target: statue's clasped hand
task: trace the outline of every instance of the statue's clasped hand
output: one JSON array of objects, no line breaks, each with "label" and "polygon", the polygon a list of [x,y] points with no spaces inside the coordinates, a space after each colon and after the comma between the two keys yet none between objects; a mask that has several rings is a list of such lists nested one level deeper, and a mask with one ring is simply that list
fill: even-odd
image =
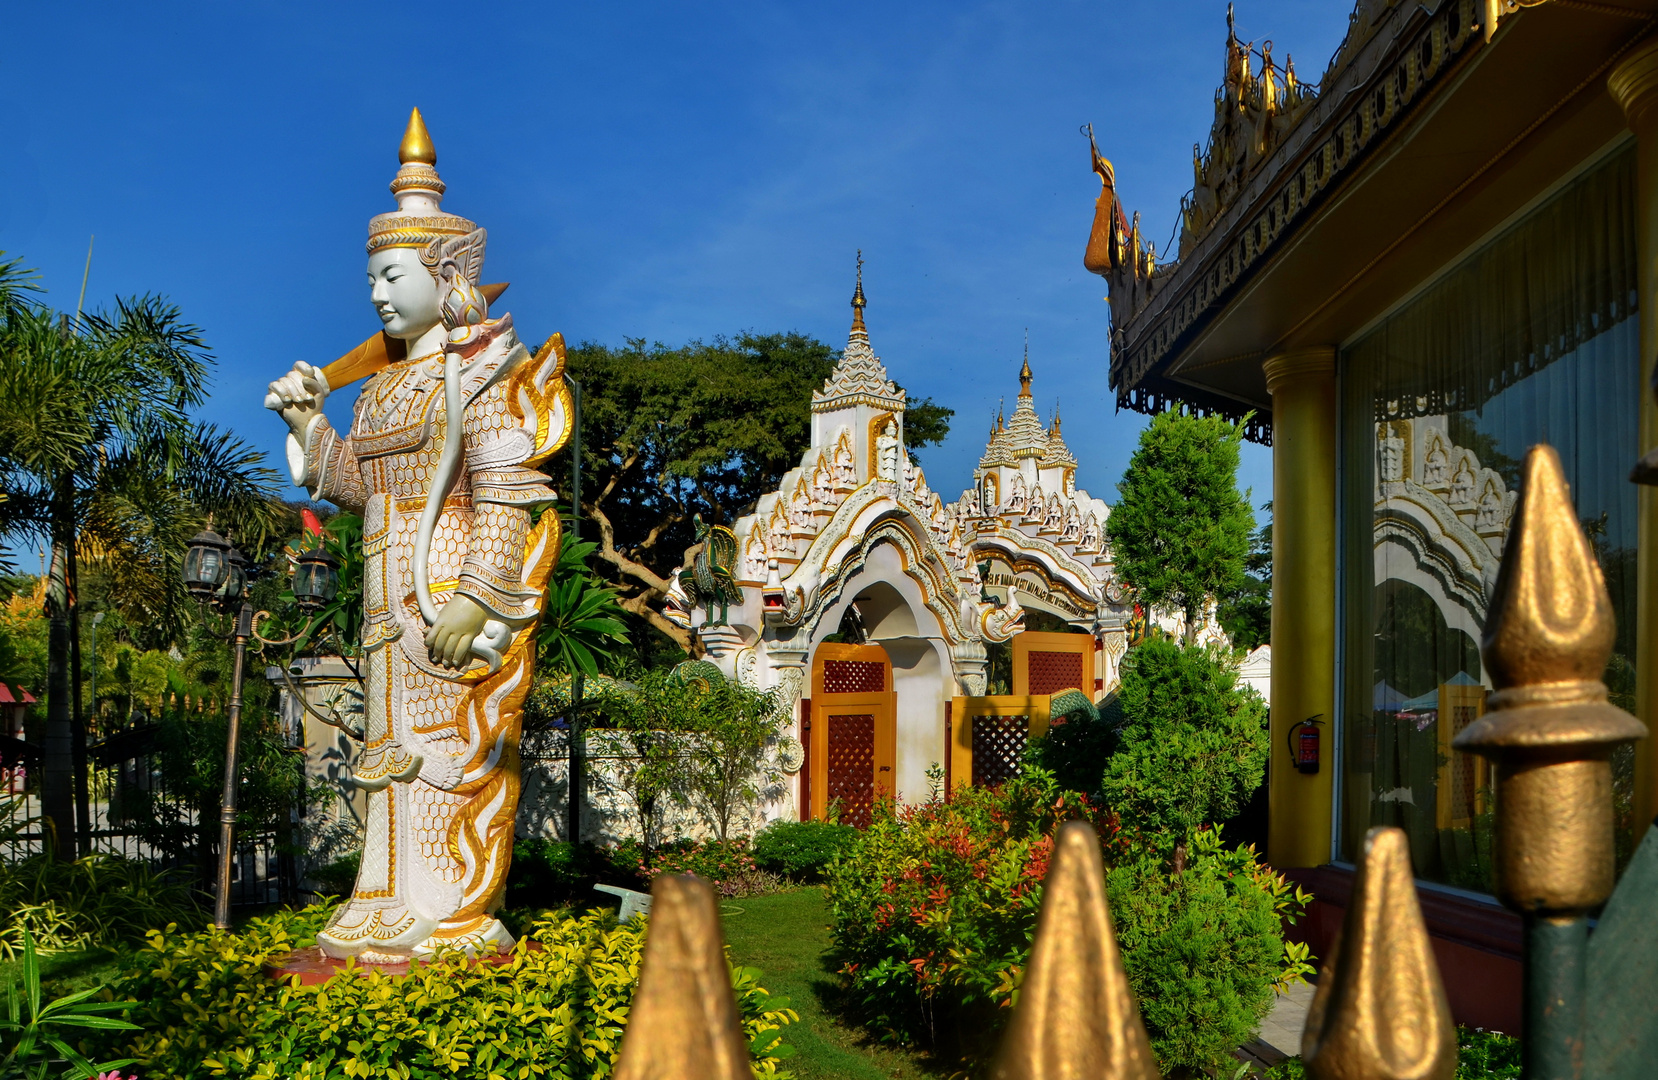
[{"label": "statue's clasped hand", "polygon": [[264,406],[279,413],[296,436],[303,439],[312,419],[321,415],[324,401],[329,392],[327,381],[321,369],[300,360],[290,372],[269,384]]},{"label": "statue's clasped hand", "polygon": [[489,611],[465,594],[456,593],[452,595],[426,633],[425,642],[432,663],[460,671],[472,663],[471,651],[474,640],[482,632],[489,617]]}]

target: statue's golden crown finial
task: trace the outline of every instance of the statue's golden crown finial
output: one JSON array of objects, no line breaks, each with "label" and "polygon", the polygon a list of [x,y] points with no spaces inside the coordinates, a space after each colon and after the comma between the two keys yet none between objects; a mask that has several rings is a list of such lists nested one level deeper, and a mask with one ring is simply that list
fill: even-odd
[{"label": "statue's golden crown finial", "polygon": [[440,209],[446,188],[435,167],[436,157],[434,145],[419,109],[413,108],[399,148],[400,167],[389,188],[398,201],[398,210],[377,215],[371,219],[367,249],[370,254],[384,247],[426,248],[435,242],[468,235],[478,228],[474,222]]},{"label": "statue's golden crown finial", "polygon": [[418,107],[412,110],[399,150],[399,164],[407,164],[417,162],[436,167],[436,159],[435,148]]}]

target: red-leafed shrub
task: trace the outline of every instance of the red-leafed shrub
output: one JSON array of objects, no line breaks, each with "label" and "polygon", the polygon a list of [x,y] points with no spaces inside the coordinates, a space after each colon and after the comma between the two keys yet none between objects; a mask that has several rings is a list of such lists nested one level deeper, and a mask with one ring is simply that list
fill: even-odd
[{"label": "red-leafed shrub", "polygon": [[1257,860],[1253,849],[1226,850],[1214,828],[1187,833],[1184,871],[1171,873],[1172,847],[1166,834],[1142,835],[1081,794],[1064,792],[1040,769],[1028,767],[1023,775],[996,789],[963,789],[953,801],[887,810],[828,872],[834,939],[852,1002],[866,1024],[893,1041],[920,1043],[981,1073],[1005,1025],[1029,955],[1056,829],[1067,820],[1088,820],[1099,834],[1107,870],[1107,887],[1128,976],[1136,991],[1164,1075],[1223,1064],[1234,1047],[1247,1040],[1271,1005],[1274,985],[1304,974],[1303,953],[1284,947],[1279,919],[1298,916],[1303,898]]}]

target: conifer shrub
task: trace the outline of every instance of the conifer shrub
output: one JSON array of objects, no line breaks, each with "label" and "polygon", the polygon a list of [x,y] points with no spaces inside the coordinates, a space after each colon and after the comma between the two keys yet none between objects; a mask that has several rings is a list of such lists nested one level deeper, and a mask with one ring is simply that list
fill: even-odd
[{"label": "conifer shrub", "polygon": [[1106,805],[1147,832],[1180,836],[1202,825],[1220,822],[1237,815],[1263,780],[1269,745],[1266,704],[1251,688],[1240,684],[1234,660],[1217,647],[1181,647],[1171,640],[1153,638],[1133,648],[1123,659],[1119,696],[1122,718],[1098,788]]},{"label": "conifer shrub", "polygon": [[[504,965],[474,964],[457,954],[414,965],[405,977],[344,971],[319,987],[272,980],[264,970],[294,949],[312,944],[331,911],[319,906],[253,921],[242,933],[157,931],[104,993],[112,999],[136,1002],[128,1016],[142,1031],[107,1035],[103,1050],[136,1059],[139,1075],[181,1078],[230,1077],[312,1080],[373,1076],[412,1080],[507,1077],[604,1078],[613,1074],[638,976],[647,919],[618,926],[608,914],[546,913],[532,921],[528,936],[541,945],[533,951],[523,939]],[[732,968],[731,975],[757,1078],[788,1079],[779,1063],[794,1051],[782,1038],[784,1027],[798,1019],[786,1000],[768,995],[755,968]]]},{"label": "conifer shrub", "polygon": [[1063,791],[1040,767],[1028,766],[1024,774],[996,789],[962,789],[952,801],[899,808],[876,819],[859,844],[828,869],[828,884],[837,959],[858,1019],[888,1041],[924,1045],[944,1059],[983,1073],[1004,1028],[1028,958],[1056,831],[1067,820],[1087,820],[1100,836],[1114,921],[1130,982],[1136,992],[1164,1076],[1224,1065],[1270,1009],[1273,988],[1310,973],[1303,946],[1285,946],[1279,920],[1297,918],[1306,898],[1259,861],[1252,849],[1227,850],[1214,828],[1185,833],[1186,869],[1173,873],[1168,836],[1142,832],[1086,796]]}]

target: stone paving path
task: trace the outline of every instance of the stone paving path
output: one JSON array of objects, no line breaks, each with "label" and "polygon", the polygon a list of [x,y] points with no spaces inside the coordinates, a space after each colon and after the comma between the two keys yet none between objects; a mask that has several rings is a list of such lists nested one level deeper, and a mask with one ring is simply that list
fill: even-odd
[{"label": "stone paving path", "polygon": [[1249,1062],[1262,1070],[1300,1053],[1301,1040],[1307,1014],[1315,989],[1314,985],[1304,984],[1293,987],[1288,993],[1278,997],[1271,1012],[1263,1022],[1257,1037],[1238,1051],[1239,1059]]}]

